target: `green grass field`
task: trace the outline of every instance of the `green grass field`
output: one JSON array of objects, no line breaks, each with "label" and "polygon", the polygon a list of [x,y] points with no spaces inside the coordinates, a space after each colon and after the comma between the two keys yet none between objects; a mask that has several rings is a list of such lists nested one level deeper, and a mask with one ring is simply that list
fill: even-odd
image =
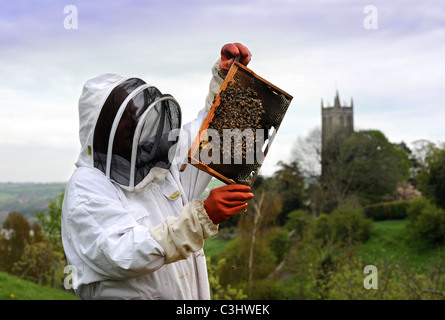
[{"label": "green grass field", "polygon": [[223,241],[221,240],[217,237],[213,237],[205,240],[204,251],[206,256],[211,258],[215,256],[226,248],[229,243],[229,241]]},{"label": "green grass field", "polygon": [[0,271],[0,300],[77,300],[76,296],[64,290],[40,286],[28,280],[22,279],[18,277],[10,275]]},{"label": "green grass field", "polygon": [[411,239],[408,235],[406,229],[407,220],[390,220],[386,221],[374,222],[370,239],[364,244],[359,253],[359,256],[364,263],[372,264],[373,261],[385,259],[389,262],[405,263],[409,266],[421,272],[426,268],[430,267],[434,263],[440,261],[445,261],[445,246],[439,246],[429,245],[422,241],[416,241]]},{"label": "green grass field", "polygon": [[11,199],[16,199],[19,197],[23,198],[23,197],[36,199],[43,197],[43,198],[52,197],[61,194],[64,190],[66,184],[60,183],[0,183],[0,201],[3,201]]}]

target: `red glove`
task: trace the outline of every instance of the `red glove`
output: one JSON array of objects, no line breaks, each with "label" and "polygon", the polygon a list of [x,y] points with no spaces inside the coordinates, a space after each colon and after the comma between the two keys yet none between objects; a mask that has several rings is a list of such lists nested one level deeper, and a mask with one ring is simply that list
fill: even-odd
[{"label": "red glove", "polygon": [[238,56],[240,56],[240,63],[246,66],[250,62],[252,55],[247,47],[246,47],[240,43],[234,43],[230,44],[226,44],[222,47],[221,52],[221,59],[220,68],[223,73],[226,74],[230,68],[233,63],[234,59]]},{"label": "red glove", "polygon": [[214,224],[218,224],[229,219],[232,216],[236,215],[240,211],[247,207],[247,201],[253,198],[254,195],[250,192],[250,187],[245,185],[237,184],[232,184],[216,188],[211,190],[208,197],[204,202],[204,207],[207,213]]}]

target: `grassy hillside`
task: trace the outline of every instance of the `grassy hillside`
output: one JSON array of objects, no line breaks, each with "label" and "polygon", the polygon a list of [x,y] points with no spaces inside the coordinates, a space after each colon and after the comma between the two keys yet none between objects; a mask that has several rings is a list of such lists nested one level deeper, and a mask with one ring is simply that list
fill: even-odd
[{"label": "grassy hillside", "polygon": [[386,261],[396,263],[405,263],[409,266],[421,272],[435,264],[442,262],[443,266],[445,263],[445,246],[439,246],[429,245],[425,242],[412,240],[408,235],[405,227],[408,221],[406,220],[388,220],[386,221],[374,222],[370,239],[364,244],[360,251],[359,255],[362,261],[371,264],[375,261],[384,258]]},{"label": "grassy hillside", "polygon": [[221,252],[224,251],[229,243],[229,241],[226,241],[222,240],[218,237],[212,237],[205,240],[204,251],[206,255],[206,256],[211,258],[217,255]]},{"label": "grassy hillside", "polygon": [[28,280],[22,279],[8,274],[0,271],[0,300],[77,300],[77,297],[67,291],[45,287],[40,286]]}]

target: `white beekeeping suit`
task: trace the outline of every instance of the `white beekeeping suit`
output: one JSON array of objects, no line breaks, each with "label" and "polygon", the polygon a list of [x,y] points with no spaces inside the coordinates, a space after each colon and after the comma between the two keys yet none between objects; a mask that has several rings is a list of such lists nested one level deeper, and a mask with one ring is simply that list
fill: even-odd
[{"label": "white beekeeping suit", "polygon": [[[115,74],[104,74],[86,82],[79,103],[81,153],[76,164],[77,168],[67,185],[62,210],[62,240],[68,263],[77,269],[76,294],[83,299],[210,299],[210,294],[205,256],[202,250],[205,239],[217,233],[218,225],[212,222],[204,209],[202,200],[197,200],[212,177],[189,165],[183,173],[178,170],[182,160],[171,163],[177,144],[187,147],[188,141],[172,141],[168,134],[181,126],[181,114],[179,106],[172,96],[162,94],[155,88],[136,78],[124,78]],[[200,111],[196,120],[183,127],[190,137],[195,137],[223,80],[219,74],[219,60],[212,69],[213,74],[205,108]]]}]

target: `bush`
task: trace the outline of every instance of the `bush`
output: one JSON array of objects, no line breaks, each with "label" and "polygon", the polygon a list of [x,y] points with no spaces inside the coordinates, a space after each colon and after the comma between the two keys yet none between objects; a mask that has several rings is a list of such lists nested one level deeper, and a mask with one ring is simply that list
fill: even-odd
[{"label": "bush", "polygon": [[[251,239],[248,237],[240,237],[231,241],[223,252],[214,258],[219,260],[224,259],[226,260],[226,265],[216,268],[215,273],[219,278],[221,285],[225,286],[229,284],[233,285],[238,284],[248,279],[249,271],[248,266],[250,249],[251,247]],[[269,238],[267,235],[263,235],[256,238],[253,255],[253,281],[266,277],[275,270],[276,257],[274,253],[271,249],[268,242]]]},{"label": "bush", "polygon": [[366,218],[362,207],[355,202],[347,201],[331,213],[332,233],[336,242],[351,244],[358,242],[364,242],[369,239],[372,225],[372,221]]},{"label": "bush", "polygon": [[413,221],[417,219],[420,215],[424,208],[431,205],[431,202],[427,199],[423,197],[421,197],[411,200],[407,209],[407,217],[409,221]]},{"label": "bush", "polygon": [[290,231],[294,230],[301,238],[304,234],[310,225],[312,220],[312,218],[306,210],[299,209],[293,211],[288,214],[286,223],[285,224],[285,229]]},{"label": "bush", "polygon": [[230,284],[229,284],[224,287],[219,283],[219,278],[216,274],[216,270],[224,267],[226,263],[226,259],[222,259],[218,261],[216,266],[212,264],[210,258],[207,258],[208,274],[209,282],[211,297],[214,300],[239,300],[246,299],[248,296],[243,293],[242,289],[232,288]]},{"label": "bush", "polygon": [[270,235],[271,238],[269,242],[269,245],[272,251],[275,255],[276,256],[276,260],[279,261],[283,260],[286,255],[289,251],[290,243],[289,237],[289,233],[290,232],[277,230]]},{"label": "bush", "polygon": [[365,217],[363,208],[355,201],[349,200],[342,204],[330,214],[321,214],[315,221],[313,229],[313,234],[315,239],[319,239],[325,245],[331,241],[335,243],[345,244],[346,243],[350,245],[359,242],[365,242],[369,238],[373,221]]},{"label": "bush", "polygon": [[256,300],[273,300],[280,299],[281,292],[281,288],[279,282],[278,282],[273,279],[267,279],[263,280],[260,280],[255,282],[252,289],[252,295],[249,299]]},{"label": "bush", "polygon": [[407,210],[409,205],[409,201],[395,201],[393,202],[389,202],[381,203],[370,205],[364,208],[365,216],[375,221],[389,220],[404,219],[407,217]]},{"label": "bush", "polygon": [[412,201],[408,212],[409,222],[407,226],[409,232],[415,239],[423,239],[432,244],[441,244],[445,243],[445,211],[423,198],[419,198]]},{"label": "bush", "polygon": [[315,221],[314,230],[314,236],[316,239],[320,239],[325,244],[328,242],[331,237],[332,233],[331,226],[331,218],[329,215],[325,214],[321,214]]}]

